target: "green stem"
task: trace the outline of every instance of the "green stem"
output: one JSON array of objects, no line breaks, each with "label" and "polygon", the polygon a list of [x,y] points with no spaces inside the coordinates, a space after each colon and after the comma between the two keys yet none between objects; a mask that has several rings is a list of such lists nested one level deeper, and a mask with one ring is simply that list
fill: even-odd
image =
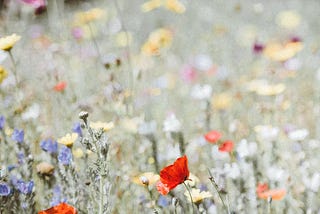
[{"label": "green stem", "polygon": [[193,199],[189,188],[185,182],[183,182],[184,185],[189,194],[191,202],[192,208],[192,213],[194,213],[194,210]]},{"label": "green stem", "polygon": [[223,199],[218,186],[213,177],[210,170],[208,169],[207,169],[210,176],[209,179],[216,190],[218,194],[220,199],[222,202],[224,208],[227,213],[230,214],[229,208],[227,207],[225,201]]},{"label": "green stem", "polygon": [[104,198],[103,183],[103,177],[101,171],[103,170],[100,170],[100,174],[99,189],[100,200],[99,203],[99,214],[103,214],[103,204]]},{"label": "green stem", "polygon": [[12,53],[11,51],[12,50],[8,51],[10,58],[11,61],[13,66],[13,72],[15,80],[17,86],[18,88],[18,83],[17,70],[17,66]]}]

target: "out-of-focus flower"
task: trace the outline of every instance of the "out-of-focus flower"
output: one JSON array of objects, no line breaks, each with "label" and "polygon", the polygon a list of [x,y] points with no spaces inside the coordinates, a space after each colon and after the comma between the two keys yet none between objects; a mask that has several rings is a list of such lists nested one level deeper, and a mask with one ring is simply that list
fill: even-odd
[{"label": "out-of-focus flower", "polygon": [[46,162],[43,162],[39,163],[36,167],[37,173],[40,173],[38,174],[49,176],[53,174],[54,172],[54,167],[53,165]]},{"label": "out-of-focus flower", "polygon": [[8,184],[6,183],[0,183],[0,194],[1,198],[3,196],[8,196],[11,192],[11,190]]},{"label": "out-of-focus flower", "polygon": [[20,179],[16,181],[14,185],[17,190],[19,190],[19,192],[24,194],[26,195],[32,193],[34,185],[34,181],[32,181],[26,182]]},{"label": "out-of-focus flower", "polygon": [[59,163],[60,163],[64,165],[69,165],[71,163],[72,159],[72,154],[71,149],[65,146],[62,146],[59,153],[58,158]]},{"label": "out-of-focus flower", "polygon": [[257,134],[259,139],[264,140],[272,141],[273,140],[277,139],[279,133],[279,129],[278,127],[274,127],[270,125],[257,125],[259,126],[255,126],[254,129]]},{"label": "out-of-focus flower", "polygon": [[98,121],[96,122],[91,122],[90,125],[91,128],[97,130],[103,129],[104,132],[108,132],[110,130],[114,128],[114,123],[112,122],[105,123],[105,122]]},{"label": "out-of-focus flower", "polygon": [[[204,191],[200,191],[200,189],[192,188],[190,192],[191,194],[193,204],[194,203],[201,203],[203,199],[212,197],[212,194],[210,192]],[[187,198],[190,203],[191,201],[191,199],[189,193],[186,191],[184,194]]]},{"label": "out-of-focus flower", "polygon": [[25,3],[29,5],[34,8],[35,8],[35,14],[38,15],[45,11],[46,11],[46,1],[44,0],[21,0]]},{"label": "out-of-focus flower", "polygon": [[180,73],[182,80],[186,82],[186,83],[190,83],[194,82],[197,78],[197,72],[193,67],[189,65],[185,65],[180,72]]},{"label": "out-of-focus flower", "polygon": [[79,40],[83,38],[84,33],[82,28],[80,27],[73,27],[71,32],[72,36],[77,40]]},{"label": "out-of-focus flower", "polygon": [[247,140],[243,139],[238,143],[237,144],[237,150],[236,148],[237,153],[240,158],[244,158],[250,156],[248,157],[252,156],[251,157],[255,155],[257,151],[257,144],[254,142],[252,142],[248,143]]},{"label": "out-of-focus flower", "polygon": [[204,135],[205,139],[210,143],[216,143],[222,136],[223,135],[219,132],[215,130],[213,130],[209,132]]},{"label": "out-of-focus flower", "polygon": [[131,33],[122,31],[123,32],[119,32],[116,36],[116,41],[117,45],[121,47],[125,47],[131,44],[133,40],[133,37]]},{"label": "out-of-focus flower", "polygon": [[66,202],[66,199],[63,199],[61,198],[62,194],[61,189],[59,185],[55,185],[52,190],[53,195],[52,198],[51,203],[50,201],[50,206],[55,206],[61,203],[62,202]]},{"label": "out-of-focus flower", "polygon": [[196,56],[195,57],[193,61],[193,66],[200,71],[206,72],[210,70],[213,66],[213,64],[212,60],[210,56],[205,54],[200,54]]},{"label": "out-of-focus flower", "polygon": [[240,170],[239,165],[235,162],[231,164],[227,163],[224,166],[224,170],[223,168],[225,175],[226,173],[227,177],[229,177],[233,179],[235,179],[239,178],[240,174]]},{"label": "out-of-focus flower", "polygon": [[67,134],[63,137],[58,139],[57,142],[60,144],[62,144],[66,146],[71,147],[77,139],[78,138],[78,134],[76,133],[69,133]]},{"label": "out-of-focus flower", "polygon": [[305,139],[309,134],[309,131],[306,129],[297,129],[299,130],[295,130],[288,133],[289,140],[290,139],[294,141],[301,141]]},{"label": "out-of-focus flower", "polygon": [[164,168],[160,171],[160,180],[157,184],[157,188],[158,192],[164,195],[168,194],[169,191],[173,189],[178,185],[182,183],[187,180],[189,176],[188,161],[187,156],[184,156],[179,158],[174,162],[175,163]]},{"label": "out-of-focus flower", "polygon": [[106,17],[106,11],[103,10],[99,8],[94,8],[84,12],[79,12],[74,15],[74,25],[77,26],[81,26],[89,23],[103,18]]},{"label": "out-of-focus flower", "polygon": [[286,193],[286,190],[284,189],[270,189],[272,190],[268,190],[258,193],[258,197],[261,199],[269,200],[267,199],[272,198],[272,200],[281,200],[285,197]]},{"label": "out-of-focus flower", "polygon": [[186,184],[191,187],[195,187],[198,182],[199,184],[200,180],[200,179],[192,173],[190,173],[189,176],[188,180],[185,181]]},{"label": "out-of-focus flower", "polygon": [[202,100],[206,100],[210,98],[212,94],[212,88],[211,86],[206,84],[202,86],[198,84],[194,86],[193,86],[191,90],[191,94],[190,94],[192,98]]},{"label": "out-of-focus flower", "polygon": [[213,95],[212,102],[212,106],[214,109],[221,110],[225,110],[229,108],[231,106],[232,102],[232,96],[228,93],[221,93],[214,96]]},{"label": "out-of-focus flower", "polygon": [[61,92],[64,91],[67,86],[67,82],[63,81],[62,81],[58,83],[53,87],[53,90],[57,92]]},{"label": "out-of-focus flower", "polygon": [[186,9],[184,5],[178,0],[149,0],[141,5],[141,10],[144,12],[148,12],[161,7],[167,8],[166,9],[176,13],[184,13]]},{"label": "out-of-focus flower", "polygon": [[82,137],[83,135],[81,127],[81,124],[78,122],[74,124],[72,130],[73,132],[78,134],[79,137]]},{"label": "out-of-focus flower", "polygon": [[14,129],[14,130],[11,137],[12,139],[13,140],[19,143],[22,143],[24,140],[24,131],[22,130]]},{"label": "out-of-focus flower", "polygon": [[5,123],[5,118],[2,114],[0,117],[0,130],[3,130]]},{"label": "out-of-focus flower", "polygon": [[156,132],[157,126],[157,125],[156,121],[151,121],[149,122],[145,122],[141,124],[140,125],[138,130],[139,134],[144,135],[148,135]]},{"label": "out-of-focus flower", "polygon": [[181,125],[180,121],[176,118],[175,113],[174,115],[173,113],[169,115],[165,120],[163,124],[163,131],[166,132],[177,132],[181,131]]},{"label": "out-of-focus flower", "polygon": [[284,28],[291,29],[293,29],[299,26],[301,21],[301,17],[300,14],[293,10],[284,10],[286,11],[282,11],[277,15],[276,19],[276,23],[280,26]]},{"label": "out-of-focus flower", "polygon": [[47,152],[53,154],[51,153],[56,153],[58,149],[58,145],[57,142],[51,139],[49,139],[41,141],[40,146],[42,149],[43,150]]},{"label": "out-of-focus flower", "polygon": [[26,120],[37,119],[40,113],[40,106],[36,103],[34,103],[30,106],[22,113],[21,118],[26,121]]},{"label": "out-of-focus flower", "polygon": [[277,166],[273,166],[269,167],[266,171],[266,174],[269,180],[273,181],[282,182],[286,181],[287,180],[289,176],[287,172],[283,169]]},{"label": "out-of-focus flower", "polygon": [[247,89],[250,91],[256,92],[256,94],[263,96],[272,96],[280,94],[286,89],[286,87],[285,85],[281,83],[277,84],[270,84],[265,80],[253,80],[247,84]]},{"label": "out-of-focus flower", "polygon": [[78,213],[76,209],[77,208],[72,207],[72,206],[67,204],[63,202],[64,203],[61,203],[57,205],[46,210],[40,211],[39,210],[38,214],[76,214]]},{"label": "out-of-focus flower", "polygon": [[0,65],[0,85],[3,81],[3,80],[7,78],[8,74],[6,70],[4,69],[5,68]]},{"label": "out-of-focus flower", "polygon": [[157,204],[159,204],[157,205],[161,207],[165,207],[169,206],[170,202],[168,199],[169,198],[161,195],[160,194]]},{"label": "out-of-focus flower", "polygon": [[219,151],[222,152],[232,152],[234,147],[234,143],[230,140],[228,140],[224,142],[219,146]]},{"label": "out-of-focus flower", "polygon": [[158,181],[159,181],[160,176],[157,174],[152,173],[154,172],[146,172],[144,173],[143,173],[138,176],[133,177],[132,180],[135,183],[141,185],[146,185],[144,181],[148,180],[148,185],[152,185],[154,184]]},{"label": "out-of-focus flower", "polygon": [[259,193],[263,192],[269,189],[268,184],[266,183],[258,183],[258,184],[256,188],[256,192]]},{"label": "out-of-focus flower", "polygon": [[162,49],[167,48],[171,45],[173,36],[171,31],[167,29],[163,28],[161,28],[152,32],[149,36],[147,41],[142,47],[142,53],[145,53],[143,54],[151,56],[154,55],[158,55]]},{"label": "out-of-focus flower", "polygon": [[274,43],[268,43],[265,48],[263,52],[264,56],[265,56],[270,59],[275,61],[279,61],[282,62],[287,60],[293,57],[299,52],[302,50],[303,46],[302,42],[300,41],[290,41],[284,44],[278,43],[272,42]]},{"label": "out-of-focus flower", "polygon": [[15,44],[19,41],[21,37],[15,34],[12,34],[12,35],[0,38],[0,49],[6,51],[10,51]]},{"label": "out-of-focus flower", "polygon": [[84,153],[82,149],[80,148],[76,148],[78,149],[75,149],[72,151],[73,155],[75,158],[79,158],[83,157]]}]

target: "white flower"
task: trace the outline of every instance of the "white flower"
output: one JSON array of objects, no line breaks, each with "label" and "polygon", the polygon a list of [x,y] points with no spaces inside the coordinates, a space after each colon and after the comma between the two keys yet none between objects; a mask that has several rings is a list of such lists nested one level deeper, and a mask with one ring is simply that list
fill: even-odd
[{"label": "white flower", "polygon": [[233,179],[235,179],[239,177],[240,175],[240,169],[237,163],[232,163],[231,165],[228,163],[227,162],[224,166],[224,171],[227,176]]},{"label": "white flower", "polygon": [[268,180],[277,181],[283,181],[287,180],[288,174],[283,169],[279,167],[274,166],[267,169],[267,173],[266,173],[268,178],[270,179]]},{"label": "white flower", "polygon": [[170,114],[165,120],[163,124],[164,128],[163,129],[164,132],[177,132],[181,131],[181,124],[177,118],[176,118],[175,114]]},{"label": "white flower", "polygon": [[277,139],[279,132],[279,128],[277,127],[273,127],[269,125],[259,125],[254,128],[258,136],[261,140],[266,140],[271,141]]},{"label": "white flower", "polygon": [[205,99],[209,99],[211,97],[212,93],[212,88],[211,86],[206,84],[207,85],[200,86],[202,85],[196,84],[198,85],[193,86],[191,90],[191,96],[192,98],[201,100]]},{"label": "white flower", "polygon": [[301,141],[305,139],[309,134],[309,131],[306,129],[299,129],[294,131],[293,131],[288,134],[289,139],[293,140],[294,141]]},{"label": "white flower", "polygon": [[257,150],[257,144],[254,142],[252,142],[248,143],[246,139],[242,139],[237,145],[237,146],[236,150],[240,158],[246,158],[244,157],[254,156],[256,154]]},{"label": "white flower", "polygon": [[40,113],[40,107],[39,105],[35,103],[36,104],[34,104],[27,108],[27,110],[21,115],[23,116],[21,116],[24,121],[32,119],[34,119],[38,118],[38,117]]}]

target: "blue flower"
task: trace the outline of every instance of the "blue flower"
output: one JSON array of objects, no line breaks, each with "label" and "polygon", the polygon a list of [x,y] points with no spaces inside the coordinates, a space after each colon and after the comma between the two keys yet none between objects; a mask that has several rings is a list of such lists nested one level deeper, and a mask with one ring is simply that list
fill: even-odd
[{"label": "blue flower", "polygon": [[34,185],[34,181],[32,181],[26,182],[20,179],[16,181],[15,188],[19,190],[19,192],[23,193],[24,194],[30,194],[32,192]]},{"label": "blue flower", "polygon": [[55,206],[63,202],[66,202],[67,201],[66,198],[61,198],[62,194],[60,186],[56,185],[55,187],[54,185],[53,192],[52,201],[50,202],[50,206]]},{"label": "blue flower", "polygon": [[24,140],[24,131],[22,130],[14,129],[12,136],[11,135],[12,140],[17,141],[15,142],[22,143]]},{"label": "blue flower", "polygon": [[76,133],[81,137],[83,136],[83,134],[81,129],[81,125],[78,121],[78,123],[75,123],[72,129],[72,131]]},{"label": "blue flower", "polygon": [[163,207],[167,207],[169,204],[169,202],[167,198],[161,195],[160,196],[158,200],[158,206]]},{"label": "blue flower", "polygon": [[57,142],[52,140],[53,139],[49,139],[41,141],[40,146],[42,149],[43,150],[47,152],[53,154],[51,153],[56,153],[58,149],[58,144]]},{"label": "blue flower", "polygon": [[17,158],[18,158],[18,162],[19,164],[23,164],[24,162],[25,157],[24,153],[20,151],[19,153],[18,151]]},{"label": "blue flower", "polygon": [[11,190],[8,184],[6,183],[0,183],[0,196],[8,196],[11,192]]},{"label": "blue flower", "polygon": [[72,159],[72,154],[71,149],[67,148],[69,147],[63,146],[62,146],[59,153],[58,158],[58,160],[61,164],[65,165],[69,165],[71,163]]},{"label": "blue flower", "polygon": [[0,129],[1,131],[4,127],[5,123],[5,117],[1,115],[0,118]]}]

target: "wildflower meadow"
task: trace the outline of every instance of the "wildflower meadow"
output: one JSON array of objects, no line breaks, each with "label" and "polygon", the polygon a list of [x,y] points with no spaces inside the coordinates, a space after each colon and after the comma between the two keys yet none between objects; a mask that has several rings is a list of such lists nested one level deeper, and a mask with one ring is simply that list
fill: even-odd
[{"label": "wildflower meadow", "polygon": [[320,1],[316,0],[232,0],[52,0],[0,0],[0,214],[138,214],[142,213],[207,214],[320,214],[320,28],[319,21]]}]

